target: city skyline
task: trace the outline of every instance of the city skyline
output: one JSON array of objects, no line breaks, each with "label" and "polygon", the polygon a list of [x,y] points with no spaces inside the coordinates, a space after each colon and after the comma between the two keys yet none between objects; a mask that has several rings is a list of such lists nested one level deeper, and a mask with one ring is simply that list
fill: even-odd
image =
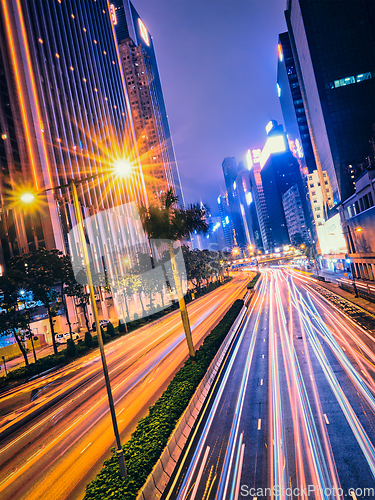
[{"label": "city skyline", "polygon": [[286,0],[269,0],[262,2],[227,1],[213,2],[172,2],[168,0],[161,0],[156,3],[149,0],[135,0],[134,4],[152,36],[156,52],[170,126],[186,204],[202,201],[208,205],[213,214],[218,215],[217,196],[226,188],[221,166],[225,157],[235,157],[237,162],[244,161],[249,148],[263,148],[267,138],[265,127],[272,118],[283,124],[276,84],[278,34],[287,30],[284,15]]}]

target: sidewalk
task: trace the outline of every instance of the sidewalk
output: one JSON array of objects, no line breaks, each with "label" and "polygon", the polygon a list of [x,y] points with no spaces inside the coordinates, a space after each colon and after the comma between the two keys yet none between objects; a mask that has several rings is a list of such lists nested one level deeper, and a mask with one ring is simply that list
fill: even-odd
[{"label": "sidewalk", "polygon": [[[319,281],[316,283],[320,286],[324,287],[332,292],[353,303],[364,309],[369,313],[375,317],[375,303],[368,300],[362,297],[357,297],[352,293],[342,289],[337,284],[336,280],[344,277],[344,273],[334,273],[329,271],[325,271],[319,270],[319,275],[324,277],[331,281]],[[316,274],[312,273],[311,272],[311,276]]]},{"label": "sidewalk", "polygon": [[[7,361],[6,362],[6,368],[7,372],[15,369],[20,368],[25,366],[25,361],[22,355]],[[53,346],[48,345],[44,345],[39,348],[35,349],[36,355],[38,360],[48,355],[53,354]],[[32,349],[27,353],[27,357],[30,363],[34,363],[34,355]],[[5,376],[4,364],[3,360],[0,360],[1,367],[0,376]]]}]

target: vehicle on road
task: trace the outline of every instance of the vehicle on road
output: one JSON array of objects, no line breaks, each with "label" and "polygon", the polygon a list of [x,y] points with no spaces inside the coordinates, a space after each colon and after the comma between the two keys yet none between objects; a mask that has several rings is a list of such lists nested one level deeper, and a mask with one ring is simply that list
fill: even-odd
[{"label": "vehicle on road", "polygon": [[[66,343],[69,338],[70,340],[70,334],[68,331],[67,333],[61,334],[57,334],[55,338],[57,343],[60,344]],[[73,340],[78,340],[80,337],[78,333],[74,333],[72,334]]]},{"label": "vehicle on road", "polygon": [[[110,321],[108,320],[104,320],[104,319],[99,321],[100,326],[104,328],[105,326],[106,328],[109,322],[110,324]],[[96,331],[96,325],[95,321],[92,325],[92,330],[95,331]]]}]

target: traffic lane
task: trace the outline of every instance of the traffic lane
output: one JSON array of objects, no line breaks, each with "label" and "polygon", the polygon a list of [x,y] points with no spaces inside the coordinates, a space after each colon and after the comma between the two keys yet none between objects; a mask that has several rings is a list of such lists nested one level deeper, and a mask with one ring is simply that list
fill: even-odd
[{"label": "traffic lane", "polygon": [[[238,400],[240,385],[243,374],[243,366],[246,361],[249,345],[251,341],[250,328],[243,330],[241,326],[236,340],[229,352],[226,359],[221,368],[221,380],[219,385],[218,379],[216,389],[210,396],[212,404],[204,411],[204,420],[200,423],[199,427],[194,429],[196,433],[194,440],[188,445],[189,449],[184,451],[176,470],[181,468],[177,476],[172,478],[173,483],[163,497],[172,499],[183,497],[186,492],[190,490],[189,498],[203,498],[203,494],[213,495],[220,482],[220,477],[222,473],[222,466],[225,461],[226,450],[235,412],[231,406],[232,400]],[[258,297],[252,307],[254,312],[249,316],[249,321],[253,324],[256,313],[259,309],[259,300]],[[199,452],[195,452],[197,445]]]},{"label": "traffic lane", "polygon": [[[319,430],[321,442],[325,449],[325,457],[332,479],[337,475],[339,484],[345,490],[356,485],[372,485],[373,477],[370,467],[373,465],[374,455],[367,448],[367,438],[374,444],[374,432],[365,414],[373,416],[373,411],[368,405],[364,408],[365,403],[339,361],[333,353],[323,337],[306,326],[302,331],[302,339],[296,340],[295,346],[305,382],[310,403],[313,410],[314,420]],[[316,348],[311,347],[316,340],[320,341]],[[329,466],[330,460],[330,451],[333,458],[333,464]],[[320,348],[324,356],[319,356]],[[366,458],[368,451],[370,455]],[[319,305],[317,301],[317,310]]]},{"label": "traffic lane", "polygon": [[[120,406],[122,406],[118,413],[118,414],[126,408],[126,418],[122,419],[122,415],[120,418],[120,430],[123,432],[126,422],[137,420],[137,413],[143,410],[147,410],[148,405],[152,403],[151,398],[158,399],[157,390],[160,389],[160,394],[164,388],[160,388],[160,383],[157,379],[156,384],[152,385],[150,384],[148,392],[149,394],[147,399],[144,388],[141,391],[141,402],[143,406],[138,403],[131,405],[131,403],[126,401],[122,401]],[[63,463],[68,467],[59,464],[59,474],[62,474],[62,467],[66,467],[67,471],[66,475],[68,478],[65,483],[72,485],[85,476],[85,469],[87,466],[87,460],[80,460],[80,464],[77,464],[74,451],[69,454],[73,457],[73,461],[64,459]],[[35,447],[37,451],[31,450],[35,453],[29,453],[29,457],[36,455],[40,459],[42,454],[44,460],[39,461],[39,469],[35,473],[34,469],[30,475],[31,479],[35,475],[40,477],[43,470],[48,470],[48,476],[51,476],[51,487],[57,478],[53,478],[50,472],[52,460],[50,459],[51,451],[40,447],[38,442]],[[108,422],[104,425],[104,429],[110,429],[110,432],[105,433],[102,429],[97,435],[101,438],[99,442],[107,442],[102,448],[101,458],[97,464],[93,463],[90,459],[90,468],[96,467],[100,469],[102,459],[108,454],[108,449],[113,443],[113,437],[110,422],[107,418]],[[70,432],[68,437],[64,435],[65,424],[61,427],[56,428],[55,436],[57,433],[59,442],[53,445],[63,449],[65,454],[71,445],[72,441],[74,444],[75,432]],[[168,372],[166,368],[160,371],[162,377],[166,385],[172,376],[175,369],[175,364],[168,360],[167,363],[169,370]],[[204,323],[195,329],[194,336],[196,342],[202,341],[208,329]],[[98,407],[95,416],[91,411],[91,420],[96,420],[97,413],[100,417],[104,411],[108,413],[105,397],[102,401],[102,407]],[[180,343],[183,347],[180,358],[174,358],[177,359],[177,363],[181,363],[186,356],[186,349],[183,342]],[[12,492],[17,491],[19,496],[18,488],[19,487],[14,480],[13,490],[10,493],[10,499],[12,496]],[[217,316],[215,320],[217,322],[223,313],[220,308],[216,310]],[[92,443],[88,448],[91,457],[93,456],[93,447]],[[89,431],[94,434],[94,436],[89,443],[95,442],[95,437],[95,429]],[[31,489],[29,484],[24,484],[20,487],[26,486],[24,489],[29,490]],[[76,443],[79,449],[83,443],[80,440]],[[73,468],[76,477],[72,482],[72,474]],[[114,396],[117,397],[117,388],[115,385],[114,390]],[[86,425],[88,421],[88,416],[84,414]],[[228,308],[232,298],[229,297],[227,306]],[[87,426],[80,424],[82,428],[86,427],[86,436],[87,434]],[[46,489],[46,497],[48,497],[49,488]],[[77,427],[78,435],[83,434]],[[29,497],[26,490],[25,494],[25,498]],[[84,447],[78,451],[81,452],[86,447]],[[213,319],[215,315],[211,315],[211,319]],[[159,357],[159,353],[156,353],[156,357]],[[97,453],[98,445],[94,453]],[[98,429],[98,424],[94,427]],[[42,494],[39,490],[38,495]],[[167,373],[167,380],[165,381],[166,375]],[[85,483],[81,486],[84,488]],[[79,410],[79,406],[78,404],[77,410]],[[81,459],[80,455],[77,459]],[[75,494],[73,493],[73,499]],[[44,442],[41,446],[45,444]]]},{"label": "traffic lane", "polygon": [[[102,369],[99,354],[91,354],[86,357],[76,361],[51,375],[44,377],[44,380],[37,380],[26,384],[18,389],[11,390],[0,398],[0,406],[5,414],[2,420],[2,426],[0,430],[4,430],[15,423],[15,419],[21,419],[25,412],[30,414],[49,400],[75,390],[95,377],[101,376]],[[147,349],[152,350],[159,342],[163,342],[166,338],[174,336],[181,323],[178,311],[169,318],[139,330],[106,346],[105,347],[107,362],[110,371],[125,369],[124,363],[121,363],[115,352],[127,352],[125,364],[130,363],[140,355],[144,355]],[[238,277],[234,284],[230,283],[221,288],[214,295],[206,297],[206,300],[199,300],[188,309],[192,326],[202,320],[202,312],[218,305],[221,301],[226,300],[228,293],[233,293],[238,282],[242,281],[242,277]],[[155,334],[152,342],[146,344],[145,339],[149,339],[149,328],[155,328],[161,335]],[[6,406],[10,410],[6,415]],[[223,291],[225,286],[229,287]],[[21,406],[16,405],[21,402]]]}]

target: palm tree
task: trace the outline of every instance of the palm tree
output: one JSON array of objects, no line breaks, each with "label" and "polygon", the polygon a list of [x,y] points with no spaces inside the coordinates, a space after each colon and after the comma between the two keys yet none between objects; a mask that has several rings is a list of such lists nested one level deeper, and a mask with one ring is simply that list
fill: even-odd
[{"label": "palm tree", "polygon": [[198,204],[192,205],[185,209],[178,208],[178,199],[170,188],[162,201],[161,207],[153,205],[148,207],[140,206],[139,209],[140,218],[144,229],[150,239],[157,240],[168,240],[168,245],[174,281],[177,293],[183,325],[191,359],[195,357],[195,353],[187,310],[182,290],[180,277],[178,271],[173,246],[173,242],[178,240],[190,238],[192,232],[200,232],[207,233],[209,226],[206,220],[205,211]]}]

